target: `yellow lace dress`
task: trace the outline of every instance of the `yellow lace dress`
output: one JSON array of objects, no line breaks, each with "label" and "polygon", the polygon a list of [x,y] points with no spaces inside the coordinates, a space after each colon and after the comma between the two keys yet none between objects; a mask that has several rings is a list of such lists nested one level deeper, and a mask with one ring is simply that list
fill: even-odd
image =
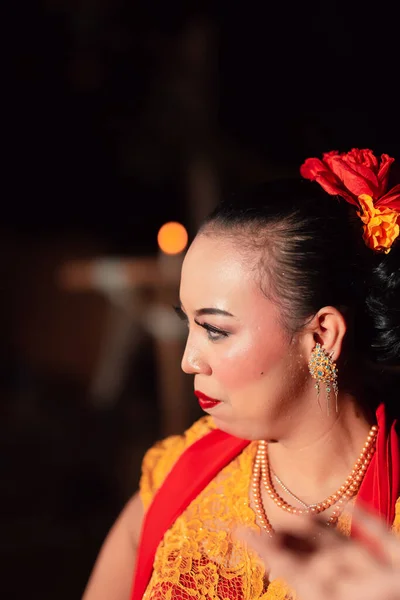
[{"label": "yellow lace dress", "polygon": [[[263,567],[254,554],[247,551],[243,544],[232,539],[231,532],[239,525],[245,525],[258,531],[253,510],[249,505],[248,495],[256,447],[256,443],[251,443],[204,488],[166,533],[156,552],[153,573],[143,599],[149,600],[296,600],[296,594],[281,580],[268,581]],[[146,453],[143,463],[140,491],[145,510],[149,505],[155,492],[161,485],[174,463],[186,448],[213,428],[211,417],[203,417],[181,436],[173,436],[158,443]],[[348,535],[350,528],[349,516],[342,515],[337,527]],[[400,506],[398,501],[394,528],[400,532]]]}]

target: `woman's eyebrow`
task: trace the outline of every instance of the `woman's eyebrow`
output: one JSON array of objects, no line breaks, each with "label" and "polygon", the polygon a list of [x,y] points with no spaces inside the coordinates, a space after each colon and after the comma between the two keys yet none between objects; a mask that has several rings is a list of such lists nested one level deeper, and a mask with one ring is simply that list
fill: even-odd
[{"label": "woman's eyebrow", "polygon": [[235,316],[231,313],[227,311],[221,309],[215,308],[202,308],[195,311],[196,316],[211,315],[219,315],[232,317]]},{"label": "woman's eyebrow", "polygon": [[[197,317],[207,315],[219,315],[223,316],[234,317],[235,316],[231,313],[222,309],[214,308],[203,308],[195,310],[195,316]],[[173,307],[178,316],[185,318],[187,317],[186,313],[181,303]]]}]

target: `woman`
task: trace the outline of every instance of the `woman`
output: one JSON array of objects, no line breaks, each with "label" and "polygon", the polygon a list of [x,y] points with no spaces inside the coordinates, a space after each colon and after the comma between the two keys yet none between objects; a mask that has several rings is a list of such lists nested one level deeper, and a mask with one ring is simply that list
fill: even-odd
[{"label": "woman", "polygon": [[[208,417],[199,420],[183,435],[166,439],[150,450],[144,459],[140,493],[131,500],[107,537],[84,596],[84,600],[124,600],[178,598],[283,600],[296,597],[288,585],[262,564],[232,532],[240,525],[272,537],[277,529],[294,529],[303,514],[318,514],[326,526],[354,535],[348,508],[360,500],[379,513],[389,527],[399,527],[395,504],[400,494],[399,441],[384,382],[384,366],[399,364],[399,237],[400,185],[387,192],[389,167],[393,160],[384,154],[379,162],[370,150],[354,150],[347,154],[327,153],[321,160],[309,158],[300,170],[304,178],[316,180],[324,188],[304,180],[270,183],[223,202],[205,223],[189,249],[183,264],[178,314],[188,322],[188,339],[182,362],[184,372],[194,375],[194,391]],[[131,582],[134,562],[137,566],[132,593]]]}]

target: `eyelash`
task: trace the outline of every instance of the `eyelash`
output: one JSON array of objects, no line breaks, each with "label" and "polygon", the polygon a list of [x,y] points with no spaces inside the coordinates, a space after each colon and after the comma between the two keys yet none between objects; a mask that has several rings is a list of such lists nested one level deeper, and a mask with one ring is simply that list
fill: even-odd
[{"label": "eyelash", "polygon": [[[218,341],[229,336],[229,333],[205,322],[202,323],[196,320],[194,322],[199,326],[206,330],[208,339],[214,342]],[[179,318],[184,321],[188,324],[188,320],[186,315],[183,311],[180,306],[174,306],[173,308]]]},{"label": "eyelash", "polygon": [[211,341],[215,342],[220,340],[229,336],[229,333],[213,326],[205,322],[201,323],[195,320],[195,323],[207,331],[207,336]]}]

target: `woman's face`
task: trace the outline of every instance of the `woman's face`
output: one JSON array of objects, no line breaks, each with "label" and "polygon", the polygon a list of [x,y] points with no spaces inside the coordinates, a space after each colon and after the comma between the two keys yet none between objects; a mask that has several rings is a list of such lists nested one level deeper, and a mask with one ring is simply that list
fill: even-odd
[{"label": "woman's face", "polygon": [[283,439],[296,424],[296,419],[301,417],[303,404],[310,386],[310,378],[307,367],[307,357],[302,356],[298,335],[291,339],[282,327],[279,317],[279,307],[264,296],[254,275],[254,271],[236,248],[234,243],[221,236],[200,234],[194,241],[188,251],[183,264],[180,290],[181,308],[190,328],[181,367],[187,373],[194,374],[194,389],[220,402],[206,411],[213,416],[216,426],[232,434],[245,439]]}]

